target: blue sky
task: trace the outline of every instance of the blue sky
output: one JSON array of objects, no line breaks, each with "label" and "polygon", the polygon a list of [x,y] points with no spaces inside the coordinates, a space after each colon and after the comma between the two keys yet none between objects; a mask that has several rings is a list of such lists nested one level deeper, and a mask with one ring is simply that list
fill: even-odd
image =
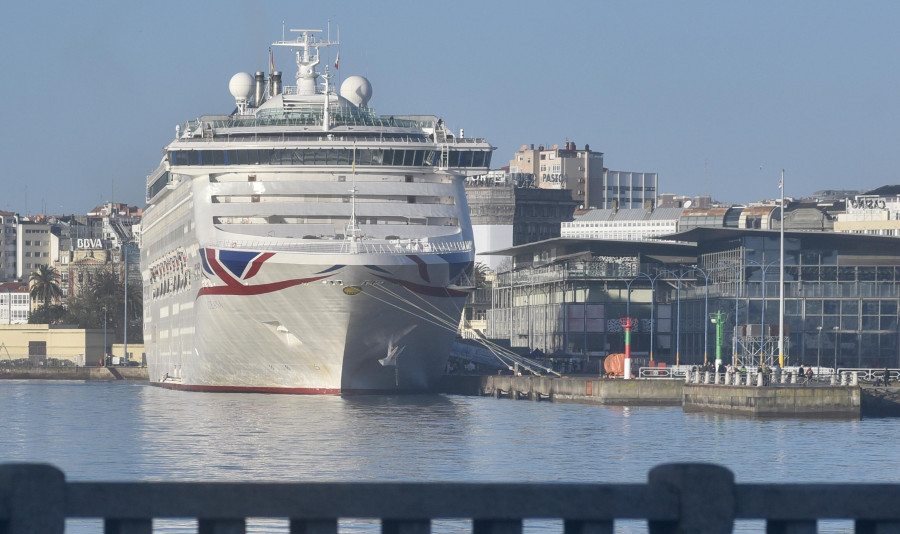
[{"label": "blue sky", "polygon": [[[552,2],[433,2],[265,1],[43,2],[9,2],[0,21],[0,67],[5,76],[0,210],[28,213],[84,213],[108,199],[143,206],[146,175],[154,169],[176,125],[205,114],[230,112],[234,106],[226,85],[234,72],[266,70],[269,43],[280,39],[282,27],[341,28],[341,78],[358,73],[369,77],[374,89],[371,104],[379,113],[439,114],[452,128],[493,142],[495,168],[505,164],[522,144],[561,144],[568,140],[604,153],[607,168],[659,173],[660,193],[709,194],[722,201],[743,202],[776,197],[781,169],[786,169],[786,195],[801,197],[826,187],[867,189],[900,182],[898,139],[900,90],[900,3],[808,1]],[[276,54],[276,67],[293,77],[292,60],[286,50]]]}]

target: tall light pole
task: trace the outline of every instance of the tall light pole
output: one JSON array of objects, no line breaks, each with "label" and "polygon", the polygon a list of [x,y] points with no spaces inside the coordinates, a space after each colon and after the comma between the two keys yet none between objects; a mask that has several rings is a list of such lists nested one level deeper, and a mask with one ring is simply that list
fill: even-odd
[{"label": "tall light pole", "polygon": [[782,170],[781,180],[778,187],[781,191],[781,198],[780,213],[781,217],[780,230],[780,266],[779,270],[780,274],[779,279],[779,336],[778,340],[779,358],[779,367],[784,368],[784,337],[783,339],[785,306],[784,297],[784,266],[785,260],[784,255],[785,249],[784,245],[785,217],[784,175],[784,170]]},{"label": "tall light pole", "polygon": [[817,355],[817,374],[819,371],[821,359],[821,335],[823,327],[822,325],[816,327],[818,331]]},{"label": "tall light pole", "polygon": [[103,365],[106,361],[107,349],[107,307],[103,306],[102,308],[104,312],[104,337],[103,358]]},{"label": "tall light pole", "polygon": [[128,288],[128,251],[127,244],[123,244],[124,268],[124,316],[123,314],[124,322],[123,349],[123,360],[127,365],[128,359],[127,343],[128,321],[127,294]]},{"label": "tall light pole", "polygon": [[839,329],[838,325],[833,327],[834,333],[834,372],[837,372],[837,365],[838,345],[838,341]]}]

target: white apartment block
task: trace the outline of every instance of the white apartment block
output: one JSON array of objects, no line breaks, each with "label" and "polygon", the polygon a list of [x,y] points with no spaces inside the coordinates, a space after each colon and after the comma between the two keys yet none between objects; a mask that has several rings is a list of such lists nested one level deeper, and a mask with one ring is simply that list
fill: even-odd
[{"label": "white apartment block", "polygon": [[59,238],[51,233],[51,223],[40,223],[23,221],[17,226],[16,262],[16,278],[22,280],[26,279],[42,265],[50,265],[58,261],[59,251]]},{"label": "white apartment block", "polygon": [[16,282],[5,282],[0,284],[0,324],[8,325],[15,324],[27,324],[29,319],[31,304],[30,296],[27,284]]}]

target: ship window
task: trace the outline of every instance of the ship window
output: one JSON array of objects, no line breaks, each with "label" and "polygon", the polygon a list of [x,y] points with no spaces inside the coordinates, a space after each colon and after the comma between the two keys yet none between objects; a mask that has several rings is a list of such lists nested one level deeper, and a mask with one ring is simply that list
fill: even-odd
[{"label": "ship window", "polygon": [[449,160],[448,162],[450,167],[458,167],[459,165],[459,152],[457,151],[450,151],[449,154]]},{"label": "ship window", "polygon": [[332,161],[333,164],[342,165],[351,165],[353,155],[351,150],[343,149],[339,150],[331,151],[334,156],[335,156],[334,161]]},{"label": "ship window", "polygon": [[464,151],[460,153],[460,157],[459,166],[462,167],[472,167],[472,151]]},{"label": "ship window", "polygon": [[472,152],[472,167],[480,167],[484,166],[484,152]]},{"label": "ship window", "polygon": [[386,165],[392,165],[393,163],[393,155],[394,151],[391,149],[385,149],[383,153],[383,164]]},{"label": "ship window", "polygon": [[391,163],[395,166],[399,166],[403,165],[404,151],[402,150],[394,150],[393,159],[393,163]]},{"label": "ship window", "polygon": [[196,165],[200,164],[199,155],[200,154],[196,151],[187,151],[188,157],[188,165]]},{"label": "ship window", "polygon": [[362,149],[360,150],[356,150],[354,156],[356,165],[372,165],[373,157],[373,151],[369,149]]}]

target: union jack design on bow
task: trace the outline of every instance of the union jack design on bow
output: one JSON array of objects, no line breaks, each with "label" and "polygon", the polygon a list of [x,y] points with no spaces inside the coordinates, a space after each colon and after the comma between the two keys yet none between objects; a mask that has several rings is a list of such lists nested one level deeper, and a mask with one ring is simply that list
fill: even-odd
[{"label": "union jack design on bow", "polygon": [[205,295],[258,295],[272,292],[326,278],[331,275],[289,280],[253,285],[246,282],[257,275],[265,262],[276,254],[268,252],[264,253],[248,251],[222,250],[206,248],[200,250],[203,270],[206,277],[213,280],[217,279],[224,283],[224,286],[203,287],[198,291],[198,297]]}]

